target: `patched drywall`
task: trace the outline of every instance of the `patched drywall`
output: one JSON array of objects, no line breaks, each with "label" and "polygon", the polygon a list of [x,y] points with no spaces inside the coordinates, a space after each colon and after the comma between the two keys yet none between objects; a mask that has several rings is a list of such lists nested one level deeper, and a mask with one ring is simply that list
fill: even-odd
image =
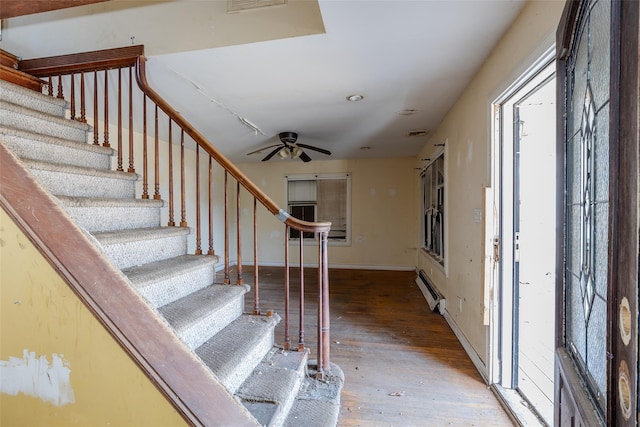
[{"label": "patched drywall", "polygon": [[36,356],[35,352],[25,349],[22,357],[11,357],[7,360],[0,360],[0,392],[14,396],[20,393],[38,398],[55,406],[61,406],[74,402],[74,393],[70,383],[70,362],[63,359],[63,355],[52,354],[50,363],[45,355]]}]

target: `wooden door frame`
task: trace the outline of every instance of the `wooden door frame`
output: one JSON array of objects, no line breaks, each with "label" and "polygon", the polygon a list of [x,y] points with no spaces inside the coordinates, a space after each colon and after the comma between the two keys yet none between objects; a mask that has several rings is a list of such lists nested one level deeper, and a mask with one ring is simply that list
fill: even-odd
[{"label": "wooden door frame", "polygon": [[[564,413],[576,413],[575,425],[597,425],[636,426],[640,422],[635,415],[638,409],[638,323],[638,290],[639,236],[640,224],[638,208],[638,172],[640,135],[638,102],[640,94],[639,51],[640,19],[639,2],[614,0],[611,6],[611,48],[610,111],[609,138],[610,142],[609,187],[609,228],[607,344],[607,403],[604,421],[584,387],[573,360],[565,349],[564,294],[564,255],[565,214],[564,210],[565,164],[565,104],[558,101],[557,132],[558,205],[556,213],[558,221],[556,307],[556,370],[555,385],[556,425],[563,425]],[[583,0],[569,0],[566,5],[557,31],[557,82],[558,100],[564,100],[566,59],[571,51],[573,38],[578,22]],[[619,328],[626,316],[621,316],[622,301],[626,299],[629,309],[628,335],[623,339]],[[619,388],[621,374],[626,375],[630,388],[630,396],[626,405]],[[565,387],[568,394],[561,393]]]}]

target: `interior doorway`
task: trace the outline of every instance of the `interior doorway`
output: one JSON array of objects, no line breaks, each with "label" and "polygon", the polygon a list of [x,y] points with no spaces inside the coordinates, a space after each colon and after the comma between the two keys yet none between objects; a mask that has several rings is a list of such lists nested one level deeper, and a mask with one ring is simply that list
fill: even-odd
[{"label": "interior doorway", "polygon": [[500,247],[498,313],[497,383],[512,394],[511,400],[529,407],[538,419],[553,426],[555,321],[556,163],[555,125],[556,107],[555,67],[550,58],[505,94],[497,104],[499,135],[497,147],[499,185],[499,236]]}]

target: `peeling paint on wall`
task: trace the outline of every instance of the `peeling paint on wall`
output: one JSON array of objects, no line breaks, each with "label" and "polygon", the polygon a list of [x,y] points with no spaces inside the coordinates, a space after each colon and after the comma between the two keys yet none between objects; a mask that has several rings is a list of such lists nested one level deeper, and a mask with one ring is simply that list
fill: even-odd
[{"label": "peeling paint on wall", "polygon": [[39,398],[56,406],[62,406],[69,403],[74,403],[74,394],[70,382],[70,375],[69,362],[63,359],[63,355],[53,354],[51,365],[48,361],[47,357],[43,355],[37,358],[35,352],[29,352],[26,348],[23,353],[23,358],[10,357],[8,361],[0,360],[0,391],[5,394],[16,395],[20,393]]}]

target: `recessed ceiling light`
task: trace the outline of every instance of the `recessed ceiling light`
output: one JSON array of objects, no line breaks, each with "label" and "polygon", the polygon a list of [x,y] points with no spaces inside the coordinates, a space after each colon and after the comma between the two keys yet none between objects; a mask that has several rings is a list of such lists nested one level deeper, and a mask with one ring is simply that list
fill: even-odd
[{"label": "recessed ceiling light", "polygon": [[353,102],[362,101],[360,100],[364,99],[364,96],[360,94],[353,94],[346,97],[346,100]]},{"label": "recessed ceiling light", "polygon": [[417,113],[418,111],[419,110],[411,109],[403,109],[405,110],[398,111],[397,114],[402,115],[412,115]]}]

